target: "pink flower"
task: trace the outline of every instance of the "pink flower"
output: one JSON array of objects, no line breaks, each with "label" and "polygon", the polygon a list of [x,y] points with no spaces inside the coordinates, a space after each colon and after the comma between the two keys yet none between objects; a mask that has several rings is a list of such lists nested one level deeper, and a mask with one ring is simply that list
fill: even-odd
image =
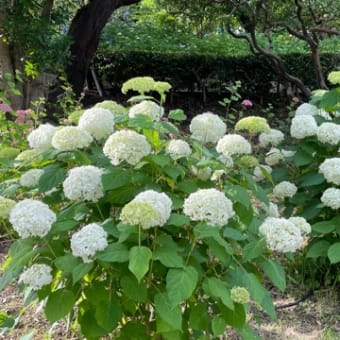
[{"label": "pink flower", "polygon": [[248,99],[244,99],[241,103],[241,105],[243,105],[247,107],[252,107],[253,105],[252,101]]},{"label": "pink flower", "polygon": [[4,112],[9,112],[13,111],[11,107],[9,105],[2,103],[0,103],[0,110]]},{"label": "pink flower", "polygon": [[17,115],[17,117],[15,121],[17,123],[25,123],[32,126],[33,122],[30,118],[31,118],[31,113],[30,109],[26,109],[26,110],[21,109],[16,111]]}]

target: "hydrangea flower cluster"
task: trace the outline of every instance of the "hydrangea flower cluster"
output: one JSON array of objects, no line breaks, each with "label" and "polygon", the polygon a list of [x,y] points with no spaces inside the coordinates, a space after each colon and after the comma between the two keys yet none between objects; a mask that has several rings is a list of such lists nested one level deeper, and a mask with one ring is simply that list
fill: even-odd
[{"label": "hydrangea flower cluster", "polygon": [[103,150],[104,154],[110,159],[113,165],[117,165],[124,161],[132,165],[136,165],[143,157],[151,153],[151,147],[147,140],[145,136],[138,133],[132,130],[121,130],[112,134],[107,140],[104,145]]},{"label": "hydrangea flower cluster", "polygon": [[162,226],[166,223],[170,216],[172,207],[172,202],[170,198],[164,193],[159,193],[153,190],[148,190],[138,194],[133,200],[123,207],[120,217],[123,223],[134,225],[140,225],[144,229],[148,229],[152,227],[158,226]]},{"label": "hydrangea flower cluster", "polygon": [[284,156],[280,150],[276,148],[273,148],[266,154],[265,161],[269,166],[273,166],[279,163],[280,163],[280,161],[284,159]]},{"label": "hydrangea flower cluster", "polygon": [[316,135],[317,135],[318,140],[322,143],[327,143],[332,145],[336,145],[339,144],[340,140],[340,125],[335,123],[325,122],[320,125],[317,129]]},{"label": "hydrangea flower cluster", "polygon": [[42,157],[39,152],[35,149],[28,149],[30,150],[25,150],[18,154],[18,156],[14,159],[18,162],[22,163],[26,165],[30,164],[36,161],[37,162],[41,161],[42,159]]},{"label": "hydrangea flower cluster", "polygon": [[13,207],[15,206],[16,202],[13,200],[0,196],[0,218],[6,219],[10,216],[10,212]]},{"label": "hydrangea flower cluster", "polygon": [[259,143],[260,147],[266,147],[270,145],[274,146],[278,146],[279,144],[283,142],[284,138],[284,134],[279,130],[275,129],[270,129],[269,132],[264,132],[259,135]]},{"label": "hydrangea flower cluster", "polygon": [[164,114],[164,109],[156,103],[150,100],[144,100],[139,103],[131,107],[128,114],[130,118],[134,118],[139,114],[148,116],[149,117],[154,121],[159,121]]},{"label": "hydrangea flower cluster", "polygon": [[233,209],[233,205],[231,201],[221,192],[213,188],[209,189],[201,189],[191,194],[186,198],[184,202],[183,209],[184,214],[190,217],[194,221],[204,221],[210,225],[217,226],[221,227],[227,224],[229,219],[233,217],[235,213]]},{"label": "hydrangea flower cluster", "polygon": [[114,117],[117,115],[122,115],[126,113],[127,111],[127,109],[123,106],[112,100],[105,100],[103,101],[98,103],[93,107],[100,108],[101,108],[109,110],[114,116]]},{"label": "hydrangea flower cluster", "polygon": [[321,197],[321,202],[332,209],[336,210],[340,208],[340,189],[334,188],[327,188],[323,193]]},{"label": "hydrangea flower cluster", "polygon": [[327,182],[334,183],[332,184],[340,185],[340,158],[331,158],[324,160],[324,161],[319,167],[319,172],[323,174]]},{"label": "hydrangea flower cluster", "polygon": [[269,202],[269,205],[267,205],[264,203],[263,202],[261,206],[265,212],[267,217],[280,217],[280,213],[279,210],[278,205],[272,202]]},{"label": "hydrangea flower cluster", "polygon": [[219,116],[210,112],[206,112],[196,116],[192,119],[189,127],[191,134],[192,138],[199,141],[203,143],[215,143],[225,134],[227,129],[226,125]]},{"label": "hydrangea flower cluster", "polygon": [[284,218],[267,217],[261,225],[260,224],[259,230],[260,234],[264,236],[266,241],[267,245],[271,250],[283,253],[294,252],[302,246],[304,240],[300,228],[291,221]]},{"label": "hydrangea flower cluster", "polygon": [[287,197],[292,197],[296,194],[297,190],[297,189],[296,185],[288,181],[283,181],[279,183],[273,188],[273,192],[274,196],[280,199],[283,199]]},{"label": "hydrangea flower cluster", "polygon": [[166,152],[169,154],[172,159],[177,159],[183,157],[188,157],[192,152],[190,145],[185,141],[184,140],[176,139],[171,139],[169,143],[166,148]]},{"label": "hydrangea flower cluster", "polygon": [[17,231],[21,238],[25,238],[33,236],[43,237],[47,235],[56,219],[56,215],[48,206],[48,205],[40,201],[29,199],[24,199],[16,204],[10,211],[10,216],[9,220],[12,225],[14,230]]},{"label": "hydrangea flower cluster", "polygon": [[306,137],[315,135],[317,131],[317,124],[313,116],[307,115],[298,115],[293,118],[291,123],[290,132],[291,136],[298,139],[302,139]]},{"label": "hydrangea flower cluster", "polygon": [[306,115],[310,115],[312,116],[317,115],[319,110],[318,109],[316,106],[308,103],[304,103],[300,105],[299,105],[296,110],[295,112],[295,116]]},{"label": "hydrangea flower cluster", "polygon": [[93,107],[93,108],[85,110],[81,116],[78,123],[78,127],[86,131],[91,135],[97,140],[100,140],[108,137],[114,130],[114,117],[112,113],[108,110],[103,108]]},{"label": "hydrangea flower cluster", "polygon": [[265,179],[265,172],[267,172],[269,174],[273,173],[272,172],[272,168],[268,165],[259,164],[261,165],[257,166],[254,168],[253,177],[256,182],[259,182]]},{"label": "hydrangea flower cluster", "polygon": [[52,139],[56,131],[55,127],[49,124],[42,124],[36,129],[32,131],[31,132],[27,137],[27,139],[31,148],[35,149],[40,152],[43,152],[52,147]]},{"label": "hydrangea flower cluster", "polygon": [[35,187],[38,185],[40,177],[44,172],[44,170],[40,169],[30,169],[23,174],[20,179],[20,185],[24,187],[30,188]]},{"label": "hydrangea flower cluster", "polygon": [[235,131],[246,130],[251,133],[259,133],[270,132],[270,127],[266,119],[262,117],[254,116],[249,116],[244,118],[243,118],[238,121],[235,126]]},{"label": "hydrangea flower cluster", "polygon": [[93,137],[86,131],[78,127],[72,126],[66,126],[57,130],[54,135],[52,139],[52,146],[56,149],[60,151],[70,151],[85,148],[89,146],[93,142]]},{"label": "hydrangea flower cluster", "polygon": [[77,232],[72,235],[71,240],[71,246],[72,254],[76,257],[81,257],[84,263],[89,263],[93,261],[92,257],[94,256],[97,251],[101,251],[105,249],[108,245],[107,238],[107,234],[103,228],[99,224],[95,223],[91,223],[83,227]]},{"label": "hydrangea flower cluster", "polygon": [[53,269],[49,266],[45,264],[33,264],[32,266],[27,269],[20,275],[19,279],[19,283],[21,282],[28,285],[34,290],[36,291],[42,288],[42,287],[51,283],[53,278],[51,274],[52,270]]},{"label": "hydrangea flower cluster", "polygon": [[96,202],[102,197],[104,196],[103,188],[101,178],[103,171],[103,169],[90,165],[86,166],[82,166],[74,168],[70,170],[67,177],[63,183],[63,187],[64,193],[67,198],[71,200],[82,200]]},{"label": "hydrangea flower cluster", "polygon": [[293,216],[293,217],[288,218],[288,221],[292,222],[300,231],[303,236],[304,236],[310,233],[311,231],[311,225],[307,222],[305,218],[297,216]]},{"label": "hydrangea flower cluster", "polygon": [[258,159],[254,156],[250,155],[244,155],[240,157],[239,161],[241,165],[248,168],[252,168],[258,165],[259,163]]},{"label": "hydrangea flower cluster", "polygon": [[233,301],[237,303],[244,304],[249,302],[250,300],[250,295],[247,289],[243,287],[235,286],[234,288],[233,286],[230,292],[230,296]]},{"label": "hydrangea flower cluster", "polygon": [[221,153],[226,156],[231,156],[235,154],[250,154],[252,151],[251,145],[243,136],[236,134],[228,134],[223,137],[219,139],[216,147],[217,152]]}]

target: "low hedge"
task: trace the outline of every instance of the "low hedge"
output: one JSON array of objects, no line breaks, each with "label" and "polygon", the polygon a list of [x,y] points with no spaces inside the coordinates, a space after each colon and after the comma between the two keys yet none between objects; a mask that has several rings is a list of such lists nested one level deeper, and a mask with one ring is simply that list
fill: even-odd
[{"label": "low hedge", "polygon": [[[238,80],[242,82],[241,94],[251,94],[252,98],[268,96],[273,89],[272,82],[277,82],[278,78],[273,72],[267,60],[263,56],[226,57],[209,54],[201,55],[195,54],[163,53],[132,51],[125,51],[120,53],[106,54],[98,54],[95,59],[93,65],[102,80],[115,90],[121,88],[123,82],[133,77],[147,75],[159,80],[165,80],[171,83],[174,91],[202,91],[223,93],[229,82]],[[291,54],[282,56],[290,73],[301,79],[311,88],[316,88],[315,77],[310,56],[302,54]],[[337,68],[340,63],[340,56],[336,54],[322,54],[321,61],[325,74]]]}]

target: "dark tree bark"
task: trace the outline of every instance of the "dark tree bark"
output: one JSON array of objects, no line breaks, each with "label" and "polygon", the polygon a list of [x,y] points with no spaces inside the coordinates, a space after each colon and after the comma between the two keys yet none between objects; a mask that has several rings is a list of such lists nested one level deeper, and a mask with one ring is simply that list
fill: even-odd
[{"label": "dark tree bark", "polygon": [[79,9],[71,23],[68,33],[73,42],[70,47],[71,57],[71,62],[65,69],[68,82],[70,83],[77,97],[80,97],[83,90],[86,77],[90,64],[98,46],[100,34],[113,12],[120,7],[137,3],[141,0],[91,0],[88,4]]}]

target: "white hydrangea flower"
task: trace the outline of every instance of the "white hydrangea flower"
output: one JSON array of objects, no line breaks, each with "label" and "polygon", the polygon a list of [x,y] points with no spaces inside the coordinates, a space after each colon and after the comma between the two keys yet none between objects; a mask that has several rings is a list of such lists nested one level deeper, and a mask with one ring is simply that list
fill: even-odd
[{"label": "white hydrangea flower", "polygon": [[264,132],[259,135],[259,146],[262,147],[266,147],[270,145],[275,146],[277,146],[284,141],[284,135],[280,130],[274,129],[271,128],[269,132]]},{"label": "white hydrangea flower", "polygon": [[340,189],[334,188],[327,188],[323,193],[321,197],[321,202],[323,203],[327,206],[335,210],[339,209],[340,207]]},{"label": "white hydrangea flower", "polygon": [[136,225],[140,225],[144,229],[148,229],[152,227],[158,226],[162,226],[166,223],[170,216],[172,207],[172,202],[170,198],[164,193],[159,193],[153,190],[148,190],[138,194],[132,201],[125,205],[119,218],[125,223]]},{"label": "white hydrangea flower", "polygon": [[225,134],[227,129],[226,125],[219,116],[210,112],[206,112],[196,116],[192,119],[189,127],[191,134],[192,138],[199,141],[203,143],[215,143]]},{"label": "white hydrangea flower", "polygon": [[264,172],[266,172],[269,174],[273,173],[272,172],[272,168],[268,165],[266,165],[260,164],[254,168],[253,177],[256,182],[259,182],[266,178]]},{"label": "white hydrangea flower", "polygon": [[303,244],[304,239],[302,237],[300,229],[293,223],[285,218],[267,217],[261,225],[260,224],[259,230],[260,234],[264,236],[266,241],[267,246],[272,250],[283,253],[290,252],[294,252],[300,248]]},{"label": "white hydrangea flower", "polygon": [[265,212],[267,217],[276,217],[276,218],[280,217],[280,213],[279,210],[278,205],[272,202],[269,202],[269,205],[267,205],[264,203],[262,203],[262,207]]},{"label": "white hydrangea flower", "polygon": [[327,143],[333,145],[337,145],[340,141],[340,125],[335,123],[325,122],[320,125],[317,129],[316,135],[317,135],[318,140],[322,143]]},{"label": "white hydrangea flower", "polygon": [[86,166],[82,166],[74,168],[70,170],[67,177],[63,183],[63,187],[64,193],[67,198],[71,200],[82,200],[96,202],[102,197],[104,196],[103,188],[101,178],[103,171],[103,169],[90,165]]},{"label": "white hydrangea flower", "polygon": [[0,196],[0,218],[6,219],[10,216],[10,212],[13,207],[15,206],[16,202],[13,200]]},{"label": "white hydrangea flower", "polygon": [[249,302],[250,300],[250,295],[247,289],[243,287],[235,286],[233,286],[230,292],[230,296],[233,301],[237,303],[244,304]]},{"label": "white hydrangea flower", "polygon": [[52,146],[56,149],[62,151],[70,151],[74,150],[88,147],[93,141],[93,137],[86,131],[78,127],[72,126],[66,126],[57,130],[54,135],[52,139]]},{"label": "white hydrangea flower", "polygon": [[327,182],[334,183],[332,184],[340,185],[340,158],[329,158],[324,161],[319,167],[319,172],[323,174]]},{"label": "white hydrangea flower", "polygon": [[306,137],[315,135],[317,131],[317,124],[313,116],[303,115],[298,115],[293,118],[291,123],[290,132],[291,136],[298,139],[302,139]]},{"label": "white hydrangea flower", "polygon": [[284,158],[288,158],[294,156],[296,152],[296,151],[281,149],[281,152]]},{"label": "white hydrangea flower", "polygon": [[166,152],[169,154],[172,159],[176,159],[189,156],[192,152],[190,145],[185,141],[183,140],[175,139],[171,139],[169,143],[166,148]]},{"label": "white hydrangea flower", "polygon": [[279,163],[284,157],[280,150],[276,148],[273,148],[266,154],[265,161],[269,166],[273,166]]},{"label": "white hydrangea flower", "polygon": [[114,133],[108,138],[104,145],[103,150],[104,154],[110,159],[113,165],[117,165],[124,161],[132,165],[136,165],[143,157],[151,153],[151,147],[145,136],[138,133],[132,130],[122,130]]},{"label": "white hydrangea flower", "polygon": [[15,160],[20,163],[19,165],[21,166],[23,162],[24,165],[28,165],[34,162],[40,162],[42,159],[42,157],[40,153],[35,149],[29,149],[21,152],[15,159]]},{"label": "white hydrangea flower", "polygon": [[114,118],[113,114],[109,110],[102,108],[97,107],[93,107],[93,108],[85,110],[81,116],[78,123],[78,127],[86,131],[91,135],[97,140],[102,140],[100,139],[107,138],[114,130]]},{"label": "white hydrangea flower", "polygon": [[185,215],[189,216],[193,221],[204,221],[211,225],[215,225],[221,227],[227,224],[229,219],[234,216],[235,213],[233,209],[232,201],[226,197],[223,193],[213,188],[209,189],[201,189],[189,195],[189,197],[185,199],[183,207],[183,211]]},{"label": "white hydrangea flower", "polygon": [[33,264],[32,266],[27,269],[20,275],[19,279],[19,283],[21,282],[28,285],[34,290],[36,291],[42,288],[42,287],[51,283],[53,278],[51,274],[52,270],[53,269],[49,266],[45,264]]},{"label": "white hydrangea flower", "polygon": [[296,194],[297,190],[297,189],[296,185],[288,181],[283,181],[279,183],[273,188],[273,194],[278,198],[282,199],[286,197],[292,197]]},{"label": "white hydrangea flower", "polygon": [[33,236],[43,237],[47,235],[56,219],[56,215],[53,211],[49,209],[48,205],[40,201],[29,199],[24,199],[16,204],[10,211],[10,216],[9,220],[13,227],[18,233],[22,238],[27,238]]},{"label": "white hydrangea flower", "polygon": [[234,162],[231,156],[227,155],[224,155],[222,154],[218,156],[217,159],[228,168],[232,168],[234,166]]},{"label": "white hydrangea flower", "polygon": [[31,169],[21,175],[20,181],[20,185],[28,188],[35,187],[38,185],[40,177],[44,172],[44,170],[40,169]]},{"label": "white hydrangea flower", "polygon": [[38,128],[34,130],[28,135],[27,139],[31,148],[35,149],[40,152],[43,152],[52,147],[52,139],[56,131],[55,127],[49,124],[43,124],[38,127]]},{"label": "white hydrangea flower", "polygon": [[219,139],[216,148],[217,152],[221,153],[226,156],[231,156],[235,154],[250,154],[252,151],[251,145],[243,136],[236,134],[228,134]]},{"label": "white hydrangea flower", "polygon": [[198,168],[194,166],[191,166],[190,168],[193,175],[197,177],[199,179],[203,181],[206,181],[211,177],[212,171],[213,170],[209,167],[202,168]]},{"label": "white hydrangea flower", "polygon": [[296,109],[295,116],[306,115],[308,115],[313,116],[318,114],[319,109],[314,105],[307,103],[303,103]]},{"label": "white hydrangea flower", "polygon": [[213,181],[219,181],[226,175],[226,171],[222,170],[215,170],[212,174],[210,178]]},{"label": "white hydrangea flower", "polygon": [[130,118],[133,118],[140,114],[143,115],[149,116],[153,121],[159,121],[160,119],[164,114],[164,109],[156,103],[150,100],[144,100],[137,104],[136,104],[129,109],[129,113],[128,114]]},{"label": "white hydrangea flower", "polygon": [[292,222],[300,231],[302,235],[306,235],[310,233],[311,231],[311,225],[307,222],[305,218],[296,216],[288,218],[288,221]]},{"label": "white hydrangea flower", "polygon": [[76,257],[81,257],[84,263],[89,263],[93,261],[92,257],[94,256],[97,251],[101,251],[105,249],[108,245],[107,238],[107,234],[101,226],[96,223],[92,223],[83,227],[77,232],[72,235],[71,240],[71,246],[72,254]]}]

